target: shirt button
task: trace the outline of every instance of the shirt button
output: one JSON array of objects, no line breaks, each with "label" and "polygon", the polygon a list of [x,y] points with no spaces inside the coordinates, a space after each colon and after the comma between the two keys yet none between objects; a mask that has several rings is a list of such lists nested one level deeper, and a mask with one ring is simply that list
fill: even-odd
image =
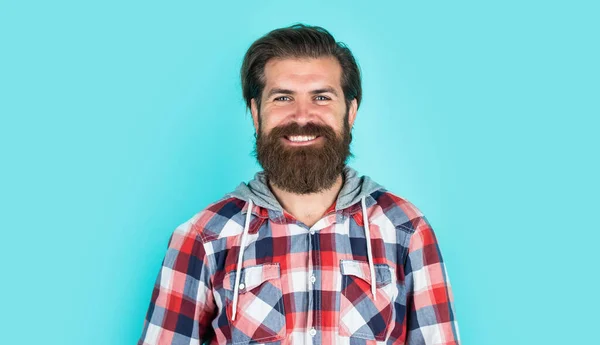
[{"label": "shirt button", "polygon": [[245,288],[245,284],[244,283],[240,283],[238,287],[239,287],[239,290],[243,290]]},{"label": "shirt button", "polygon": [[314,337],[315,336],[317,332],[315,328],[314,327],[310,329],[309,334]]},{"label": "shirt button", "polygon": [[316,277],[313,275],[311,275],[310,278],[310,282],[314,284],[316,280]]}]

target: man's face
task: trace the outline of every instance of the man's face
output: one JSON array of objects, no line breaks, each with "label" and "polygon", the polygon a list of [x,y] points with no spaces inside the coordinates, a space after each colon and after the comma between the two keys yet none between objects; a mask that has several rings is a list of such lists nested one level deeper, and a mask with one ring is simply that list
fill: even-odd
[{"label": "man's face", "polygon": [[270,182],[287,191],[299,194],[315,193],[331,187],[341,173],[347,158],[350,154],[349,147],[351,139],[350,131],[356,115],[357,102],[353,99],[347,110],[341,83],[342,70],[338,61],[332,57],[313,59],[272,59],[267,62],[264,71],[265,87],[261,96],[261,106],[258,110],[256,101],[252,99],[251,108],[255,129],[257,133],[256,151],[257,159],[264,169]]}]

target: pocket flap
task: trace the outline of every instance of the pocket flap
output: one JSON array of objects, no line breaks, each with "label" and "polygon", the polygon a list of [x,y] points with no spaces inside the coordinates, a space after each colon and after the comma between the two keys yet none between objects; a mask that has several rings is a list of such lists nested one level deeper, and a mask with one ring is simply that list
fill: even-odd
[{"label": "pocket flap", "polygon": [[[279,263],[270,263],[268,264],[264,264],[245,267],[242,268],[241,273],[239,291],[240,294],[244,293],[260,285],[266,281],[280,278],[280,270]],[[225,289],[233,291],[235,282],[236,271],[234,270],[226,274],[224,278],[223,285]]]},{"label": "pocket flap", "polygon": [[[371,276],[369,266],[367,262],[360,261],[356,260],[340,260],[340,270],[342,275],[349,275],[357,277],[369,283],[371,282]],[[386,264],[374,264],[374,267],[376,279],[376,286],[381,287],[386,285],[390,283],[392,275],[391,268]]]}]

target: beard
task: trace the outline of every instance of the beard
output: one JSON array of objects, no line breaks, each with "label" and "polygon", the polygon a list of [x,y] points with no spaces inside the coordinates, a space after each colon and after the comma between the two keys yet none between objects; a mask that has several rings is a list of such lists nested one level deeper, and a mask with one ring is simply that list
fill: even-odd
[{"label": "beard", "polygon": [[[260,123],[256,141],[255,155],[259,163],[263,168],[267,179],[276,186],[288,192],[299,194],[317,193],[330,188],[342,173],[347,160],[351,156],[350,147],[352,136],[348,121],[348,114],[346,114],[342,132],[339,136],[331,127],[309,123],[303,126],[293,123],[273,128],[269,133],[263,134]],[[304,146],[291,146],[284,143],[286,138],[293,135],[314,136],[321,137],[319,142]]]}]

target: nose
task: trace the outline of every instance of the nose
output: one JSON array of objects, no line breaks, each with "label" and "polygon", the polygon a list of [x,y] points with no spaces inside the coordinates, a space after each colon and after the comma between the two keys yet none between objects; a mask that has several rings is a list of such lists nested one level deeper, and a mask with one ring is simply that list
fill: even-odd
[{"label": "nose", "polygon": [[315,105],[308,99],[299,99],[295,102],[295,106],[293,110],[293,118],[295,122],[302,126],[310,122],[314,122],[317,116],[317,113],[315,109]]}]

